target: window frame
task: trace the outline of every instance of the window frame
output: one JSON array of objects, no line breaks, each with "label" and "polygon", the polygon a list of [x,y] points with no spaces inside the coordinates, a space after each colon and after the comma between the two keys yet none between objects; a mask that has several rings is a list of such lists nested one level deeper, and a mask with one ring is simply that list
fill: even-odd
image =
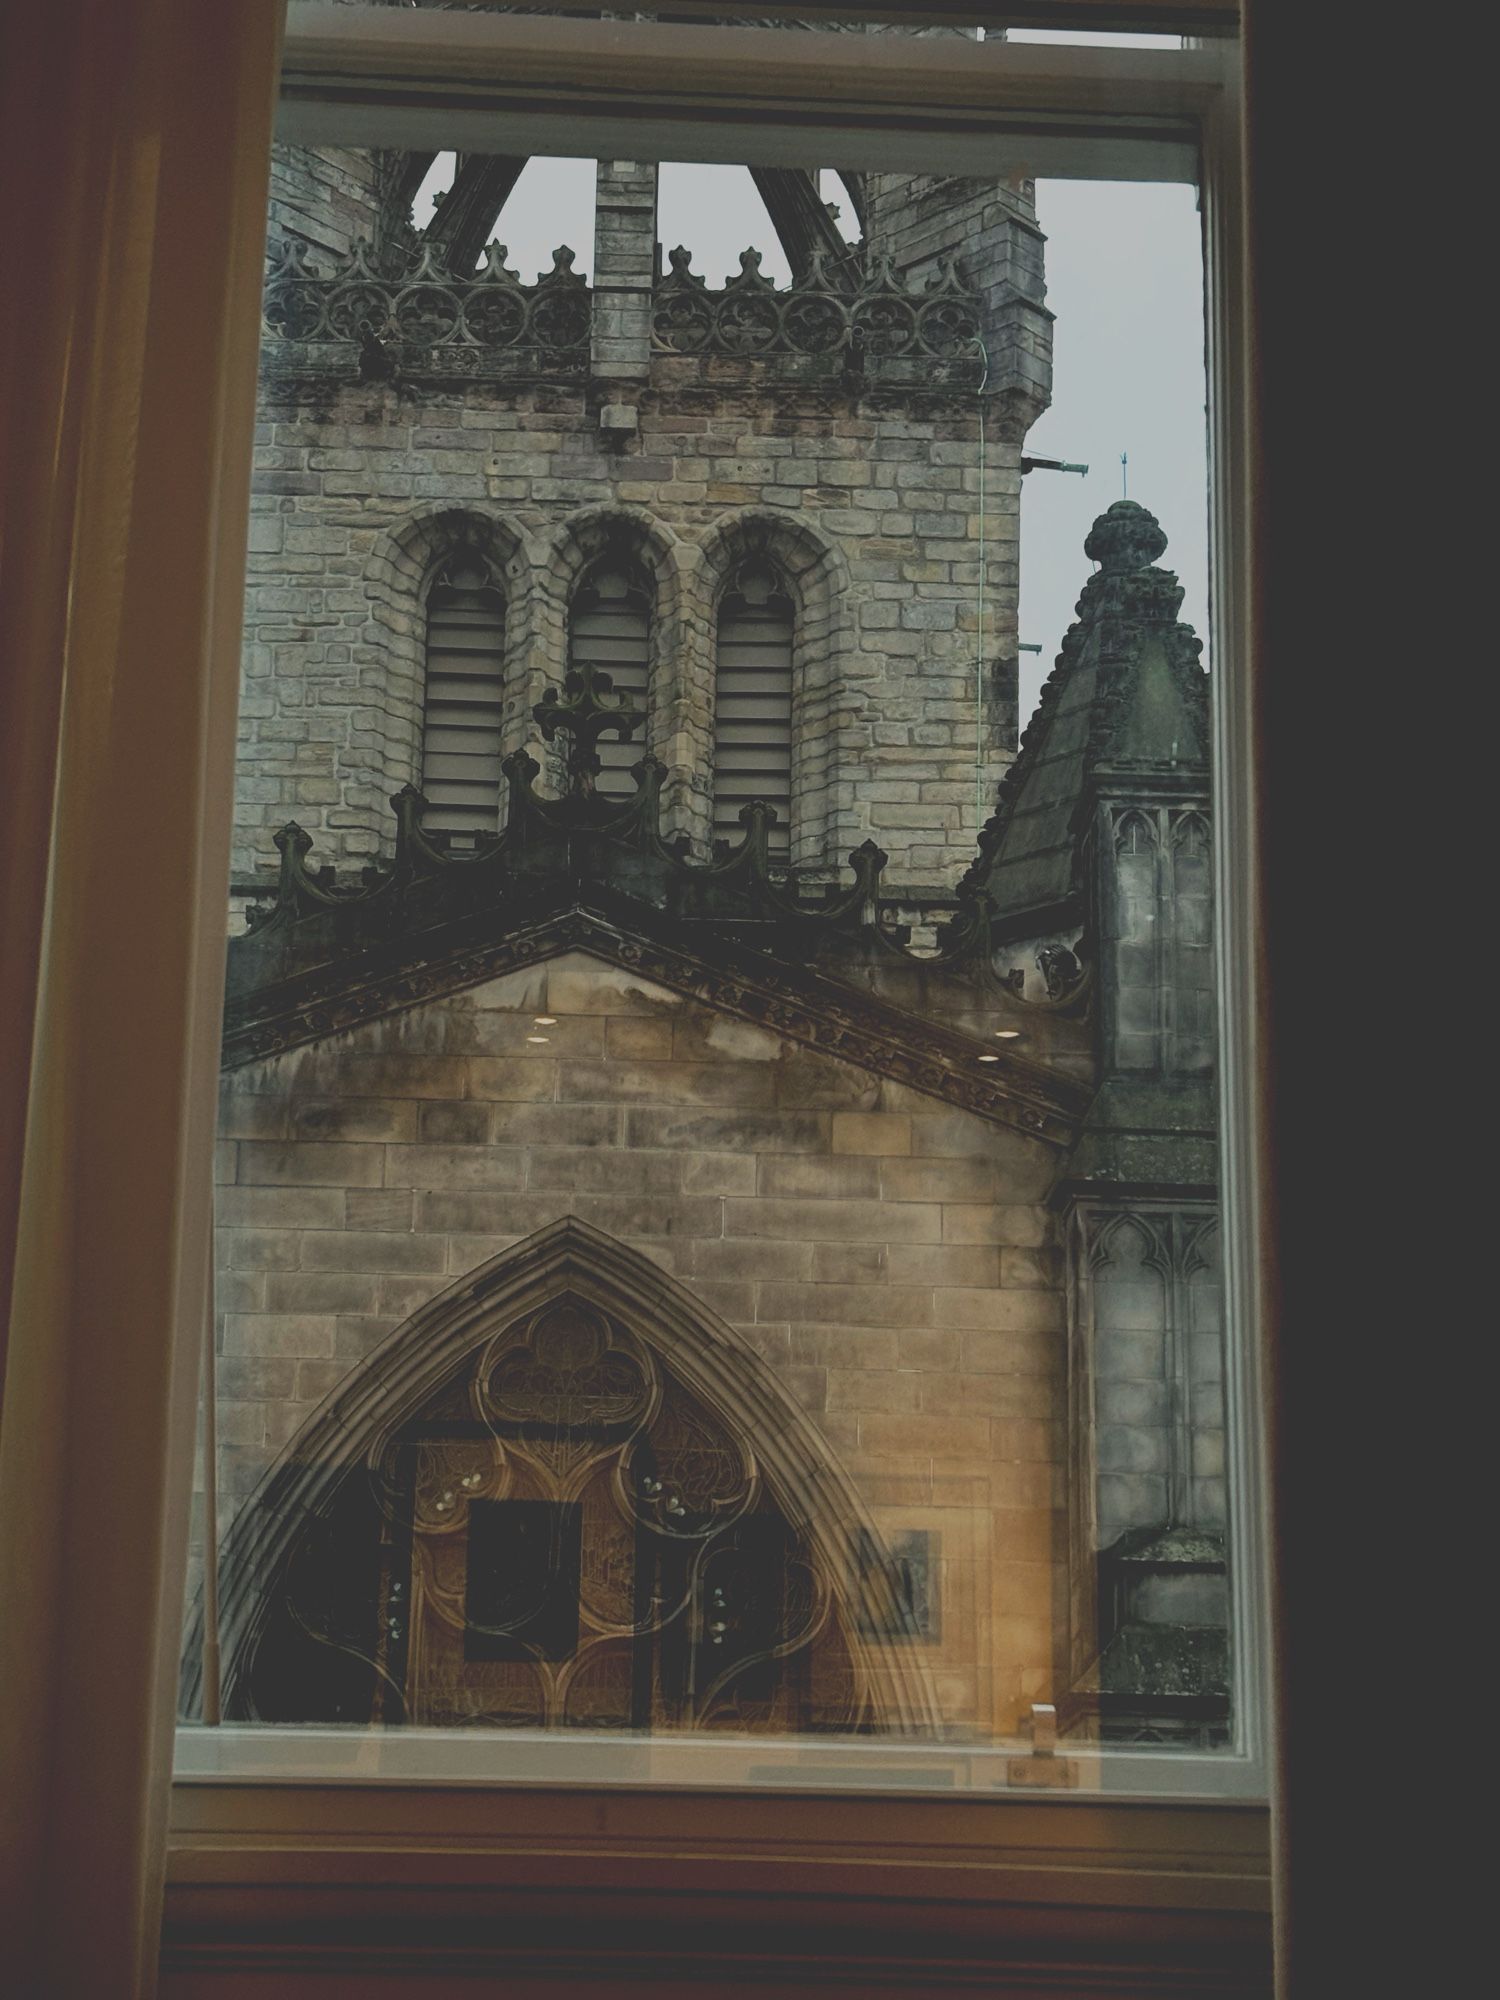
[{"label": "window frame", "polygon": [[[1053,1884],[1078,1901],[1097,1900],[1123,1849],[1133,1858],[1124,1901],[1152,1905],[1184,1848],[1203,1872],[1205,1902],[1249,1910],[1263,1903],[1267,1630],[1261,1488],[1261,1398],[1253,1331],[1260,1325],[1257,1078],[1261,1056],[1253,1014],[1251,700],[1246,659],[1248,419],[1237,45],[1227,41],[1164,52],[1015,44],[978,63],[973,45],[939,38],[889,51],[877,41],[841,36],[836,64],[814,37],[741,29],[303,5],[289,7],[280,138],[328,143],[461,143],[466,130],[503,113],[530,150],[611,153],[649,127],[657,156],[750,162],[811,148],[831,166],[873,164],[887,145],[909,167],[940,157],[950,173],[1008,165],[1039,177],[1197,179],[1203,213],[1209,404],[1211,600],[1215,646],[1215,886],[1218,899],[1223,1189],[1229,1392],[1239,1415],[1228,1432],[1234,1515],[1231,1585],[1240,1682],[1238,1755],[1203,1760],[1249,1778],[1244,1792],[1170,1796],[1111,1781],[1106,1796],[1058,1792],[1044,1802],[1007,1793],[947,1800],[858,1797],[880,1826],[851,1841],[847,1797],[799,1796],[799,1835],[773,1834],[776,1798],[742,1791],[650,1792],[545,1778],[502,1791],[520,1816],[503,1836],[491,1825],[479,1844],[488,1855],[537,1858],[595,1824],[608,1862],[653,1871],[672,1809],[714,1836],[698,1878],[712,1887],[758,1837],[723,1834],[724,1806],[766,1828],[771,1880],[791,1886],[801,1868],[893,1845],[943,1848],[945,1869],[978,1866],[989,1896],[1036,1895],[1035,1855],[1055,1847]],[[357,1857],[364,1814],[374,1809],[391,1848],[425,1875],[458,1821],[479,1828],[490,1792],[412,1780],[360,1789],[260,1771],[251,1781],[179,1766],[174,1780],[170,1880],[184,1891],[242,1877],[250,1845],[261,1853],[253,1879],[288,1882],[310,1844],[344,1859],[363,1880],[387,1879]],[[1151,10],[1151,27],[1229,22],[1228,8],[1164,2]],[[1098,17],[1095,6],[1053,3],[1005,14],[1048,24]],[[821,1826],[843,1828],[820,1848]]]}]

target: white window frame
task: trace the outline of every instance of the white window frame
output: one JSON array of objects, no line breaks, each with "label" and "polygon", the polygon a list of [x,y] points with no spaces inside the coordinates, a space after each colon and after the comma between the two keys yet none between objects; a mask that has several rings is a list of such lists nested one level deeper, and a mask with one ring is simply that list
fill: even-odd
[{"label": "white window frame", "polygon": [[[968,175],[1197,181],[1204,215],[1209,392],[1211,601],[1216,681],[1214,767],[1224,1134],[1222,1143],[1232,1510],[1230,1575],[1236,1650],[1236,1742],[1224,1754],[1099,1752],[1084,1788],[1039,1801],[994,1789],[966,1806],[997,1812],[982,1840],[1031,1841],[1053,1805],[1217,1808],[1226,1852],[1244,1850],[1244,1812],[1266,1797],[1267,1636],[1260,1392],[1253,1335],[1259,1324],[1256,1057],[1252,1009],[1253,913],[1243,858],[1251,854],[1250,709],[1245,663],[1247,430],[1237,43],[1225,38],[1167,51],[800,34],[736,28],[302,4],[289,6],[279,138],[298,143],[492,149],[496,119],[503,119],[510,150],[627,157],[647,147],[658,158],[760,164],[805,156],[832,167],[897,167]],[[269,1820],[295,1844],[322,1813],[331,1832],[350,1818],[349,1785],[375,1785],[418,1841],[449,1810],[438,1801],[466,1784],[597,1792],[642,1784],[641,1745],[560,1742],[526,1766],[503,1741],[492,1759],[415,1730],[352,1744],[317,1732],[193,1728],[179,1733],[173,1836],[179,1858],[247,1817],[236,1787],[253,1787],[264,1825],[268,1785],[281,1797]],[[1157,0],[1145,8],[1092,0],[1043,0],[993,11],[1014,24],[1208,28],[1234,25],[1228,0]],[[752,1792],[754,1757],[726,1763],[715,1745],[653,1748],[668,1782]],[[874,1792],[909,1788],[875,1768],[867,1748],[843,1759]],[[826,1793],[837,1756],[824,1747],[795,1790]],[[931,20],[938,8],[848,8],[850,14]]]}]

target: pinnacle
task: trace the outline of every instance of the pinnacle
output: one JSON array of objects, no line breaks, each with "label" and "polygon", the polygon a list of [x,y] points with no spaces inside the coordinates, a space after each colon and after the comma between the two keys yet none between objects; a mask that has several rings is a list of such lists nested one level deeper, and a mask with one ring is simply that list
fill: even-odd
[{"label": "pinnacle", "polygon": [[1085,542],[1085,553],[1108,574],[1120,574],[1149,567],[1166,551],[1167,539],[1155,517],[1145,508],[1132,500],[1115,501],[1096,521]]}]

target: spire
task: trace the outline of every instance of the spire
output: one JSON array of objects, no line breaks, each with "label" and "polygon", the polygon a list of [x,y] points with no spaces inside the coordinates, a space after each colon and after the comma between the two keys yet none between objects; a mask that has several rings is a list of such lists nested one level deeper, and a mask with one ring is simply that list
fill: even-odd
[{"label": "spire", "polygon": [[1168,540],[1155,516],[1137,502],[1121,499],[1096,518],[1083,550],[1100,567],[1088,580],[1017,759],[1002,784],[997,809],[980,836],[980,855],[964,879],[964,889],[986,891],[1002,927],[1022,936],[1079,915],[1083,890],[1082,850],[1093,802],[1102,784],[1206,786],[1209,741],[1206,682],[1198,637],[1178,617],[1184,593],[1174,573],[1157,565]]}]

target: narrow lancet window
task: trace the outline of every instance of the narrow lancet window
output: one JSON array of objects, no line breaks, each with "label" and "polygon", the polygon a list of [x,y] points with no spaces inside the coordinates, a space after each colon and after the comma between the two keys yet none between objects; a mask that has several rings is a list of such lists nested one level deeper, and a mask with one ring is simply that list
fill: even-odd
[{"label": "narrow lancet window", "polygon": [[[591,666],[609,674],[614,693],[627,695],[643,717],[647,714],[649,693],[651,596],[644,580],[633,567],[617,559],[605,558],[591,570],[573,602],[569,642],[569,667]],[[643,720],[627,742],[612,734],[602,737],[597,745],[601,766],[597,787],[606,797],[625,799],[632,795],[635,784],[629,773],[646,753],[649,729]]]},{"label": "narrow lancet window", "polygon": [[502,784],[501,765],[505,602],[483,557],[467,552],[450,558],[429,591],[421,788],[428,801],[424,829],[448,836],[455,845],[472,845],[476,835],[497,830]]},{"label": "narrow lancet window", "polygon": [[738,815],[746,804],[758,798],[775,808],[777,818],[769,833],[772,859],[786,860],[790,854],[793,606],[770,565],[754,559],[742,565],[721,605],[717,645],[714,768],[714,838],[738,843],[745,833]]}]

